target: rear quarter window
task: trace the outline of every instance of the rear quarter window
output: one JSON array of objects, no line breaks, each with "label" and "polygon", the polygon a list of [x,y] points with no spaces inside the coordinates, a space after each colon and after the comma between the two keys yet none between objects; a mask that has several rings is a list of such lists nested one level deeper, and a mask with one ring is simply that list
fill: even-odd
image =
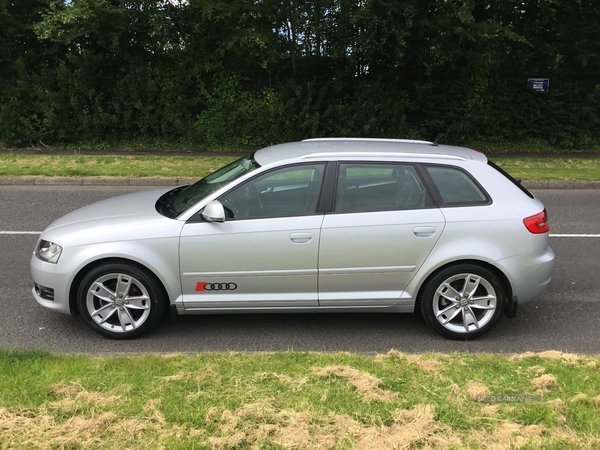
[{"label": "rear quarter window", "polygon": [[445,206],[459,206],[482,205],[491,204],[490,198],[480,185],[474,180],[470,174],[458,168],[445,166],[427,166],[425,169],[436,187],[442,202]]}]

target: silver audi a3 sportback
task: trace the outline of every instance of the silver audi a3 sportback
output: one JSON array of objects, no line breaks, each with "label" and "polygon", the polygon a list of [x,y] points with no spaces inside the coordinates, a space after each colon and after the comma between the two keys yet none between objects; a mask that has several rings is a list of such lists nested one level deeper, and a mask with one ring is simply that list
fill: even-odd
[{"label": "silver audi a3 sportback", "polygon": [[433,329],[451,339],[473,339],[489,331],[504,313],[513,318],[519,304],[525,304],[541,294],[550,281],[554,255],[548,245],[549,229],[545,206],[516,181],[474,150],[422,141],[336,138],[308,140],[263,148],[220,169],[192,185],[128,194],[81,208],[57,220],[42,233],[31,260],[34,297],[41,305],[65,314],[81,315],[94,330],[108,338],[135,338],[151,330],[170,309],[180,314],[267,312],[366,312],[406,313],[418,310]]}]

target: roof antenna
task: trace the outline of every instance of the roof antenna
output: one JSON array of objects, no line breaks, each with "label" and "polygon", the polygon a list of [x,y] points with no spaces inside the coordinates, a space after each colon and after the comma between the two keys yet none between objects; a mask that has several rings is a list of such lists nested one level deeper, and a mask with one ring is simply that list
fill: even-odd
[{"label": "roof antenna", "polygon": [[431,145],[431,146],[435,146],[435,147],[439,146],[439,139],[436,139]]}]

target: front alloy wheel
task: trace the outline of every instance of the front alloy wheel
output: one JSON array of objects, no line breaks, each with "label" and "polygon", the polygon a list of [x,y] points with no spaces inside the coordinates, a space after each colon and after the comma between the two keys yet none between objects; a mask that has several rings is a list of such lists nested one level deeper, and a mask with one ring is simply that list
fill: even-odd
[{"label": "front alloy wheel", "polygon": [[488,270],[480,266],[469,264],[461,264],[444,269],[430,280],[424,288],[421,304],[422,315],[430,326],[443,335],[452,339],[473,339],[487,333],[498,321],[504,309],[505,298],[504,289],[496,276]]},{"label": "front alloy wheel", "polygon": [[78,296],[79,310],[92,329],[107,337],[117,339],[126,339],[141,336],[154,327],[162,315],[165,303],[165,297],[163,288],[150,274],[136,266],[124,263],[118,264],[108,264],[97,267],[87,274],[80,286]]}]

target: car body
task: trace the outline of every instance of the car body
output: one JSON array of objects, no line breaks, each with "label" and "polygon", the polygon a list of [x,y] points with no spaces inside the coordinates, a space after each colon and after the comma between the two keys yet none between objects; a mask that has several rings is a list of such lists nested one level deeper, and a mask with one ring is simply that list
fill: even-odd
[{"label": "car body", "polygon": [[110,338],[131,338],[147,333],[170,308],[180,314],[314,312],[364,312],[411,313],[418,310],[432,328],[452,339],[473,339],[492,329],[504,311],[510,318],[516,314],[517,304],[525,304],[541,294],[550,281],[554,255],[550,248],[546,210],[541,202],[479,152],[465,148],[411,140],[330,138],[275,145],[245,156],[192,185],[134,193],[86,206],[57,220],[42,233],[31,260],[34,297],[41,305],[65,314],[82,315],[94,330]]}]

